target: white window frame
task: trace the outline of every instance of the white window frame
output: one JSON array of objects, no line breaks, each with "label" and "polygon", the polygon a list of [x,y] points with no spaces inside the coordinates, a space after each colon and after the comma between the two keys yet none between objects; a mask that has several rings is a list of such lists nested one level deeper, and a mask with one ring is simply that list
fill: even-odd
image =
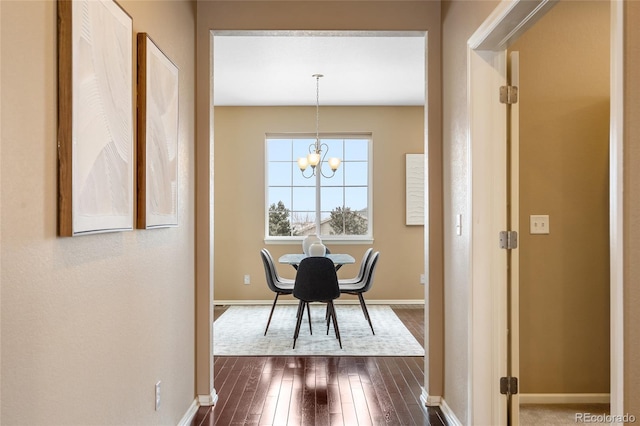
[{"label": "white window frame", "polygon": [[[320,139],[368,139],[367,160],[367,209],[368,231],[367,235],[325,235],[321,236],[323,242],[334,244],[373,244],[373,232],[374,227],[373,220],[373,135],[369,132],[342,132],[334,133],[319,133]],[[298,242],[301,243],[305,236],[272,236],[268,235],[269,229],[269,196],[268,143],[269,139],[315,139],[315,133],[266,133],[264,145],[265,154],[264,159],[265,173],[264,234],[264,242],[268,244],[290,244]],[[318,206],[316,206],[316,214],[318,214]]]}]

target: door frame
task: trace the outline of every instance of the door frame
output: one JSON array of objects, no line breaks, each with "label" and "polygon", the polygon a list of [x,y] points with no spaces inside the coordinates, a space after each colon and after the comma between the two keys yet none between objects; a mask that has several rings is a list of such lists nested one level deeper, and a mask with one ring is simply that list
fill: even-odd
[{"label": "door frame", "polygon": [[[555,5],[556,0],[503,0],[468,41],[468,75],[469,147],[470,169],[468,185],[472,242],[469,255],[470,262],[469,285],[469,371],[468,424],[506,424],[506,400],[499,392],[499,379],[506,373],[506,333],[497,331],[506,329],[506,251],[498,249],[498,232],[506,229],[506,169],[506,121],[505,106],[498,102],[498,87],[506,81],[506,48]],[[623,222],[623,36],[624,2],[611,1],[611,44],[610,67],[611,71],[610,154],[610,316],[611,339],[610,344],[610,409],[613,416],[623,414],[623,244],[622,226]]]}]

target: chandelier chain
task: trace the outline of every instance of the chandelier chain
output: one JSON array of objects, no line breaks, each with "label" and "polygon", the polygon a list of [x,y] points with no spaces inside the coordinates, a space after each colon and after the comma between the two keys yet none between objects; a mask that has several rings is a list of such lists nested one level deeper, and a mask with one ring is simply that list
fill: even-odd
[{"label": "chandelier chain", "polygon": [[319,142],[319,79],[322,75],[316,74],[316,144],[320,143]]}]

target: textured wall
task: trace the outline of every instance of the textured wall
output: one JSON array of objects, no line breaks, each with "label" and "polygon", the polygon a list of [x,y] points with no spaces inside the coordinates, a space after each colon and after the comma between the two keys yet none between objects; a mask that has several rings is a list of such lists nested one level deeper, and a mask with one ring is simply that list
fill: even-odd
[{"label": "textured wall", "polygon": [[[609,157],[609,2],[559,2],[509,49],[520,52],[519,104],[520,108],[520,233],[518,253],[520,263],[520,389],[522,393],[609,393]],[[550,214],[550,235],[533,235],[529,233],[529,216],[533,214]]]},{"label": "textured wall", "polygon": [[[215,170],[218,175],[225,177],[216,181],[215,272],[215,300],[271,300],[273,295],[266,286],[263,266],[258,253],[264,247],[265,177],[265,133],[300,132],[308,131],[314,122],[315,107],[216,107],[214,117],[216,144]],[[381,252],[374,285],[366,297],[370,300],[381,299],[398,299],[424,300],[424,286],[419,283],[420,274],[424,272],[423,226],[405,226],[405,153],[418,153],[424,150],[424,109],[419,107],[321,107],[321,128],[322,132],[359,131],[372,132],[373,204],[374,248]],[[368,245],[328,243],[333,252],[347,252],[357,259],[357,264],[341,267],[339,277],[348,277],[357,275],[360,260]],[[301,251],[301,244],[276,244],[266,245],[276,259],[283,253]],[[294,269],[286,265],[277,265],[281,275],[295,277]],[[243,285],[243,274],[251,274],[252,285]]]},{"label": "textured wall", "polygon": [[444,304],[445,318],[445,357],[444,372],[445,388],[444,399],[463,423],[468,419],[469,390],[469,310],[470,238],[469,230],[463,227],[461,237],[455,234],[455,216],[461,213],[464,223],[468,223],[470,213],[469,150],[468,140],[467,73],[467,40],[497,5],[498,1],[446,1],[442,3],[443,51],[443,153],[444,220],[445,296]]},{"label": "textured wall", "polygon": [[[148,2],[123,0],[118,3],[133,17],[133,30],[147,32],[180,68],[179,228],[143,230],[65,238],[56,237],[57,183],[56,128],[57,124],[56,1],[2,1],[1,42],[2,129],[1,138],[1,198],[2,368],[2,425],[79,425],[176,424],[194,400],[194,173],[194,4],[187,1],[160,1]],[[162,380],[162,408],[154,411],[154,383]]]}]

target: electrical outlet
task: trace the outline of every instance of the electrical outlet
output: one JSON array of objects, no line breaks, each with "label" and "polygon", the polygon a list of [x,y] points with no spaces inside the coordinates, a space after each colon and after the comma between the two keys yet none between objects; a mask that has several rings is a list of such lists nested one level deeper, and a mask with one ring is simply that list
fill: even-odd
[{"label": "electrical outlet", "polygon": [[425,274],[421,274],[420,277],[420,284],[424,284],[426,283],[425,278]]},{"label": "electrical outlet", "polygon": [[158,411],[160,407],[161,401],[161,381],[158,381],[155,385],[155,410]]},{"label": "electrical outlet", "polygon": [[250,276],[249,274],[245,274],[244,277],[244,283],[245,285],[249,285],[250,283]]}]

